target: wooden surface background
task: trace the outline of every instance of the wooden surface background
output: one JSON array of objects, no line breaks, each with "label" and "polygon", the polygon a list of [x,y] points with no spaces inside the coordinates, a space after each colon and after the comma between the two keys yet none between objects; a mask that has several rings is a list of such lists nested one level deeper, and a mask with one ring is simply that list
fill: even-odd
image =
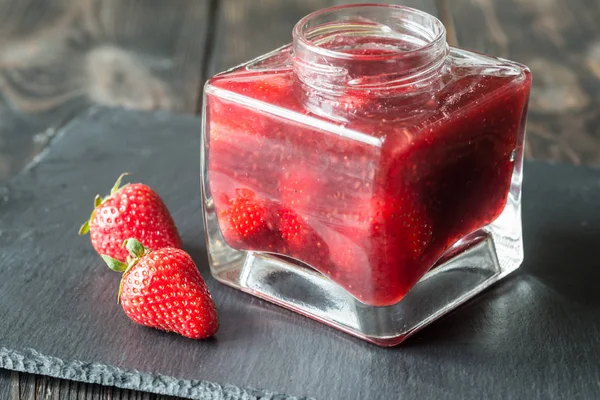
[{"label": "wooden surface background", "polygon": [[[93,104],[146,110],[163,109],[179,113],[196,112],[202,82],[210,75],[266,52],[290,41],[292,25],[303,16],[314,10],[336,4],[365,1],[321,0],[0,0],[0,183],[6,181],[30,162],[52,139],[55,131]],[[411,5],[436,15],[447,25],[450,43],[467,49],[508,58],[527,64],[533,71],[534,83],[531,97],[526,154],[529,159],[559,161],[577,164],[600,164],[600,24],[600,3],[596,0],[378,0],[387,3]],[[161,399],[165,397],[0,370],[0,399]]]}]

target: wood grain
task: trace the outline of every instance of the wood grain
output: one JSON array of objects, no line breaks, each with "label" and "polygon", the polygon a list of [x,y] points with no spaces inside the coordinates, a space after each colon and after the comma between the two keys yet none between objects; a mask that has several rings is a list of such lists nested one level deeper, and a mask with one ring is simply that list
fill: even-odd
[{"label": "wood grain", "polygon": [[164,109],[176,112],[194,112],[201,80],[210,0],[0,0],[0,182],[5,181],[23,168],[48,142],[56,130],[73,116],[92,105],[98,105],[139,109]]},{"label": "wood grain", "polygon": [[129,390],[121,389],[118,388],[59,379],[39,375],[20,373],[0,369],[0,400],[62,400],[66,399],[81,400],[174,400],[178,397],[173,397]]},{"label": "wood grain", "polygon": [[311,12],[323,7],[325,1],[321,0],[292,1],[268,0],[246,1],[220,0],[217,16],[217,26],[215,36],[214,55],[210,62],[210,75],[244,62],[290,42],[292,28],[299,19]]},{"label": "wood grain", "polygon": [[16,372],[0,369],[0,399],[4,400],[7,399],[19,399],[19,388],[18,384],[19,374]]}]

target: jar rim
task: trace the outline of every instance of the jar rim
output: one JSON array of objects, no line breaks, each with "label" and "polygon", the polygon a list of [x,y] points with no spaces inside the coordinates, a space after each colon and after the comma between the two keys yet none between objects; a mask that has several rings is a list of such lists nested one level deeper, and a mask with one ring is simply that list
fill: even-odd
[{"label": "jar rim", "polygon": [[[364,4],[349,4],[329,7],[315,11],[307,15],[298,21],[293,29],[292,34],[294,40],[304,46],[312,52],[325,56],[341,59],[364,60],[376,59],[380,60],[385,59],[392,59],[400,57],[408,57],[414,54],[425,51],[437,46],[443,41],[445,44],[446,29],[442,22],[436,17],[426,12],[410,7],[400,5],[378,4],[362,3]],[[421,46],[409,50],[403,49],[398,49],[397,51],[374,55],[370,54],[357,54],[325,48],[315,44],[306,36],[308,32],[306,28],[310,21],[327,14],[355,8],[373,8],[390,9],[410,15],[415,15],[430,21],[435,29],[435,36],[426,43]]]}]

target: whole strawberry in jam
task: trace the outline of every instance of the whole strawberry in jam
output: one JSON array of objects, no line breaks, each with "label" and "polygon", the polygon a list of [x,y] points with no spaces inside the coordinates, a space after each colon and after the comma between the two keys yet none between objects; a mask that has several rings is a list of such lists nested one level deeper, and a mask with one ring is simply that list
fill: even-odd
[{"label": "whole strawberry in jam", "polygon": [[307,233],[309,228],[303,218],[296,214],[293,210],[283,208],[279,214],[279,227],[282,238],[293,248],[300,249],[306,245]]},{"label": "whole strawberry in jam", "polygon": [[237,193],[238,197],[229,200],[230,208],[223,212],[223,216],[227,216],[234,231],[242,238],[248,238],[259,234],[263,231],[269,229],[268,221],[266,219],[268,211],[262,203],[256,199],[252,191],[245,189],[238,189]]},{"label": "whole strawberry in jam", "polygon": [[122,178],[127,174],[122,174],[117,180],[109,195],[103,198],[97,195],[94,202],[94,208],[89,220],[84,223],[80,229],[79,234],[83,235],[89,232],[92,244],[96,251],[100,254],[107,255],[124,263],[128,255],[128,251],[121,246],[124,240],[130,238],[137,239],[145,245],[157,249],[165,247],[182,248],[182,243],[174,222],[165,204],[156,192],[148,186],[140,183],[128,184],[120,188]]},{"label": "whole strawberry in jam", "polygon": [[242,244],[248,249],[258,245],[264,246],[270,250],[276,250],[280,249],[281,242],[278,237],[272,239],[271,235],[277,232],[276,226],[277,220],[277,204],[263,199],[259,199],[253,191],[245,188],[238,188],[236,191],[236,196],[232,198],[228,198],[223,209],[219,210],[219,217],[222,222],[222,232],[229,245]]},{"label": "whole strawberry in jam", "polygon": [[153,251],[145,247],[136,239],[128,239],[123,244],[129,253],[127,265],[106,255],[101,255],[110,268],[123,274],[119,291],[119,300],[123,309],[129,318],[139,324],[179,334],[192,339],[200,339],[210,337],[216,333],[219,326],[215,306],[205,283],[191,257],[184,250],[168,247]]},{"label": "whole strawberry in jam", "polygon": [[291,256],[311,265],[314,263],[322,263],[329,258],[329,247],[323,239],[307,221],[293,210],[284,206],[279,210],[278,215],[279,218],[278,223],[279,232],[284,242],[282,253]]}]

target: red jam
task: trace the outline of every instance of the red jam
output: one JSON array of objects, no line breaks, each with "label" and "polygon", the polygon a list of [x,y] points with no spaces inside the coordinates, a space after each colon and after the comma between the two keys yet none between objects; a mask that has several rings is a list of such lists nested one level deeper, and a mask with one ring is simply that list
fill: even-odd
[{"label": "red jam", "polygon": [[[377,96],[370,92],[349,90],[328,103],[300,82],[291,68],[284,66],[262,73],[243,67],[211,79],[207,105],[208,181],[222,234],[227,243],[235,249],[269,252],[294,258],[323,273],[364,303],[379,306],[396,304],[456,241],[496,220],[505,206],[514,168],[514,154],[519,151],[530,84],[530,74],[504,74],[492,68],[462,66],[457,63],[440,75],[436,89],[427,95],[427,101],[407,102],[400,92]],[[263,110],[239,104],[252,98],[264,104]],[[411,92],[410,84],[400,90]]]}]

